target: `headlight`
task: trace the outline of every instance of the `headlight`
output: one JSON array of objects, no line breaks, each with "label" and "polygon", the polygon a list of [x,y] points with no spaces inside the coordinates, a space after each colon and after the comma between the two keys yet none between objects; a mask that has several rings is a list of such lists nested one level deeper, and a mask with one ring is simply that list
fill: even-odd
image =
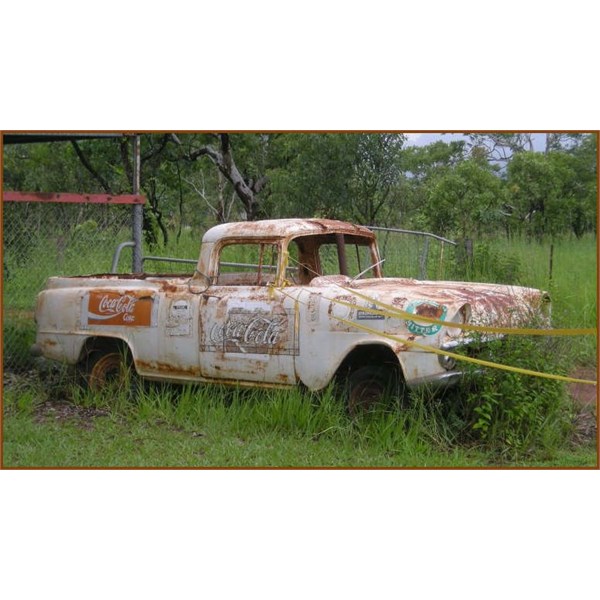
[{"label": "headlight", "polygon": [[438,355],[438,360],[440,364],[444,369],[449,371],[454,369],[456,365],[456,361],[457,360],[452,357],[445,355]]},{"label": "headlight", "polygon": [[468,304],[464,304],[457,312],[452,319],[448,321],[447,330],[447,335],[454,338],[460,336],[463,332],[463,330],[458,328],[452,328],[451,325],[452,322],[461,324],[465,324],[469,322],[471,318],[471,306]]}]

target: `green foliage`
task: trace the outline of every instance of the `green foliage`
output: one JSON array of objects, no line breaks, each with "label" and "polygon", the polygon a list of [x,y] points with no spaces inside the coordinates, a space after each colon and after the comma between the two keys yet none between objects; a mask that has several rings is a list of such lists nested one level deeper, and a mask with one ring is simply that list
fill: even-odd
[{"label": "green foliage", "polygon": [[[405,147],[402,134],[324,133],[282,133],[276,134],[242,133],[228,135],[236,166],[246,185],[265,180],[256,196],[258,206],[253,217],[321,216],[347,219],[362,223],[395,225],[404,228],[431,229],[443,235],[470,237],[500,228],[510,235],[524,232],[531,236],[573,234],[580,236],[596,229],[596,134],[548,134],[547,154],[532,151],[532,134],[471,134],[469,143],[439,141],[424,147]],[[173,230],[180,234],[184,226],[205,227],[214,223],[247,218],[248,213],[234,188],[207,153],[194,161],[189,156],[203,147],[219,148],[218,134],[146,134],[141,137],[141,187],[149,201],[144,222],[149,244],[165,244]],[[24,144],[4,147],[4,188],[13,190],[130,193],[132,173],[131,144],[128,138],[78,141],[76,147],[69,143]],[[5,236],[9,245],[19,233]]]},{"label": "green foliage", "polygon": [[401,184],[399,161],[405,136],[397,134],[286,134],[280,136],[274,141],[276,159],[268,173],[271,183],[271,195],[268,202],[268,211],[274,216],[318,216],[353,220],[365,224],[372,224],[386,219],[399,199]]},{"label": "green foliage", "polygon": [[15,371],[24,371],[30,369],[34,366],[34,360],[30,353],[30,349],[35,340],[35,324],[32,317],[25,314],[14,313],[4,315],[3,322],[3,361],[4,365],[10,365],[11,369]]},{"label": "green foliage", "polygon": [[[474,375],[461,389],[462,400],[457,407],[463,411],[462,419],[466,424],[465,437],[512,459],[525,455],[551,451],[565,443],[571,431],[571,408],[562,382],[488,368],[483,374]],[[511,365],[544,373],[567,375],[560,358],[565,352],[559,348],[560,342],[550,339],[535,339],[509,335],[506,339],[484,344],[481,358],[500,364]]]},{"label": "green foliage", "polygon": [[511,203],[513,210],[511,227],[518,230],[524,228],[526,234],[540,238],[544,235],[556,236],[570,230],[579,237],[584,233],[595,229],[595,200],[596,192],[595,181],[589,157],[584,158],[588,163],[587,177],[583,175],[581,162],[576,153],[552,152],[545,154],[525,152],[515,156],[508,165],[508,183]]},{"label": "green foliage", "polygon": [[[358,419],[350,419],[331,388],[320,395],[294,390],[269,391],[211,386],[171,386],[155,384],[129,389],[125,387],[102,394],[79,393],[53,377],[45,381],[11,380],[5,390],[5,466],[156,466],[258,466],[343,466],[406,467],[512,465],[593,465],[596,457],[592,449],[567,452],[564,441],[569,429],[559,411],[543,412],[556,403],[545,393],[543,403],[531,395],[533,406],[483,393],[472,399],[452,402],[450,397],[433,397],[423,390],[401,406],[396,402]],[[502,420],[497,424],[488,413]],[[485,425],[475,427],[480,418]]]},{"label": "green foliage", "polygon": [[403,151],[401,159],[402,170],[410,175],[413,180],[422,182],[434,175],[438,175],[449,170],[454,166],[465,159],[465,143],[462,141],[453,141],[449,143],[441,141],[437,141],[433,143],[422,147],[414,146],[408,147]]},{"label": "green foliage", "polygon": [[474,160],[467,160],[431,179],[427,185],[427,202],[423,208],[429,227],[433,232],[447,237],[453,235],[463,239],[471,239],[475,236],[494,230],[497,226],[499,210],[504,198],[502,182],[491,170],[488,166]]}]

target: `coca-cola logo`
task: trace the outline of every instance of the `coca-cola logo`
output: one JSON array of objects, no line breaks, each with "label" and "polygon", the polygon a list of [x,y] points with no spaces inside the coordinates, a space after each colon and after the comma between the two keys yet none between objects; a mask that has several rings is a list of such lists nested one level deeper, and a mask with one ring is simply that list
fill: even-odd
[{"label": "coca-cola logo", "polygon": [[140,298],[130,293],[122,294],[111,292],[91,292],[87,304],[87,317],[88,323],[102,324],[107,325],[125,325],[146,326],[150,325],[152,300],[151,298]]},{"label": "coca-cola logo", "polygon": [[127,323],[133,323],[135,320],[135,306],[138,299],[126,294],[117,298],[112,298],[106,294],[99,299],[101,300],[98,304],[98,311],[100,314],[100,318],[107,318],[116,317],[119,315],[123,315],[123,320]]},{"label": "coca-cola logo", "polygon": [[230,343],[236,346],[244,353],[245,347],[274,346],[278,343],[287,326],[287,319],[283,318],[270,319],[262,317],[256,317],[246,321],[231,320],[223,324],[214,324],[210,332],[210,340],[212,344],[222,344],[226,345]]},{"label": "coca-cola logo", "polygon": [[288,354],[295,355],[298,351],[298,342],[294,333],[294,326],[295,318],[293,312],[289,313],[283,309],[274,314],[266,311],[249,311],[242,309],[233,309],[227,315],[225,320],[211,323],[206,332],[206,336],[201,344],[201,351],[220,351],[238,353],[279,354]]}]

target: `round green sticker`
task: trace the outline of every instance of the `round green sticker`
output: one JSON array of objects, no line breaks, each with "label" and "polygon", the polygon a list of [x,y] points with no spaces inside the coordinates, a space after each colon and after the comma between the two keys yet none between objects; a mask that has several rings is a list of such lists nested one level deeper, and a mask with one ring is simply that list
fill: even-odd
[{"label": "round green sticker", "polygon": [[[447,307],[430,300],[416,300],[409,303],[405,308],[406,312],[443,321],[447,313]],[[406,327],[412,334],[427,336],[433,335],[441,329],[442,325],[425,323],[421,324],[411,320],[406,320]]]}]

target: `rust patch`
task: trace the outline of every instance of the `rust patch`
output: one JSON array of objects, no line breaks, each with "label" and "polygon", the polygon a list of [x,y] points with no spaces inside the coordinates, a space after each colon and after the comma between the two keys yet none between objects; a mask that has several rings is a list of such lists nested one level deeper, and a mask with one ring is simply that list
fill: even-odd
[{"label": "rust patch", "polygon": [[214,237],[221,239],[234,237],[241,237],[245,238],[256,237],[272,238],[277,237],[292,237],[296,235],[336,233],[358,234],[374,240],[375,235],[372,231],[365,227],[341,221],[326,219],[280,219],[276,220],[266,220],[251,222],[236,222],[219,225],[207,233],[206,241],[213,241]]},{"label": "rust patch", "polygon": [[176,293],[181,291],[181,290],[180,286],[173,284],[172,281],[161,281],[159,282],[158,283],[159,287],[163,292],[168,293]]},{"label": "rust patch", "polygon": [[437,306],[430,304],[423,303],[416,306],[415,310],[415,314],[431,318],[439,318],[443,315],[444,311],[444,306]]},{"label": "rust patch", "polygon": [[199,377],[200,375],[199,369],[194,367],[186,368],[179,367],[168,363],[157,361],[148,361],[136,360],[135,363],[138,368],[143,371],[147,371],[157,373],[161,375],[172,377],[184,376],[185,377]]},{"label": "rust patch", "polygon": [[409,351],[411,347],[405,344],[394,344],[392,349],[395,354],[400,354],[398,353]]}]

